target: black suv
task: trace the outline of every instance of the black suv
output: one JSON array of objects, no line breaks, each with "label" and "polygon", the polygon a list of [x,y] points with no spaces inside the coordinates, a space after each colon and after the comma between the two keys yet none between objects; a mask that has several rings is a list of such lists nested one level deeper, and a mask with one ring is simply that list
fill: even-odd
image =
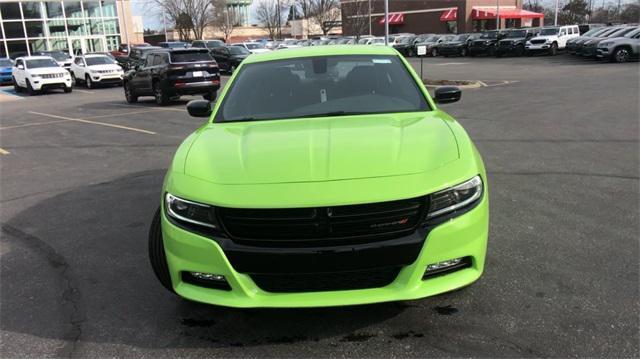
[{"label": "black suv", "polygon": [[495,56],[500,57],[506,54],[514,54],[517,56],[523,56],[525,53],[525,44],[528,40],[537,35],[540,30],[537,28],[530,28],[528,29],[516,29],[509,31],[503,39],[498,41],[498,43],[495,49]]},{"label": "black suv", "polygon": [[134,103],[141,96],[154,96],[158,105],[167,105],[171,98],[183,95],[192,95],[201,94],[207,100],[215,100],[220,84],[219,68],[206,49],[193,48],[189,49],[162,49],[147,53],[143,64],[139,64],[133,69],[124,74],[124,89],[127,102]]},{"label": "black suv", "polygon": [[133,47],[127,56],[121,56],[116,58],[116,60],[121,67],[126,70],[132,69],[136,66],[144,62],[145,56],[149,53],[153,51],[161,50],[164,48],[153,46],[142,46],[140,47]]},{"label": "black suv", "polygon": [[490,56],[495,55],[495,51],[497,42],[506,36],[508,32],[492,30],[483,33],[478,39],[474,40],[469,44],[468,51],[468,56],[475,56],[481,54],[486,54]]},{"label": "black suv", "polygon": [[449,41],[439,44],[437,48],[439,54],[446,57],[451,56],[467,56],[468,52],[468,47],[471,42],[479,38],[481,34],[459,34],[454,38]]},{"label": "black suv", "polygon": [[225,71],[228,73],[233,73],[243,60],[250,55],[249,51],[243,47],[239,46],[221,46],[223,47],[218,47],[211,50],[211,54],[219,65],[221,71]]}]

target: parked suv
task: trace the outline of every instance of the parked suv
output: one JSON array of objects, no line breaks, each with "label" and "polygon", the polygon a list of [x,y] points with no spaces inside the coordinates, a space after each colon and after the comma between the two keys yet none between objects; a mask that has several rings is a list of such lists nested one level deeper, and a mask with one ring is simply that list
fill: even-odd
[{"label": "parked suv", "polygon": [[112,59],[107,56],[98,54],[94,54],[92,55],[85,55],[76,57],[71,67],[71,73],[72,77],[76,83],[83,82],[87,88],[92,88],[99,84],[122,84],[124,72],[122,68]]},{"label": "parked suv", "polygon": [[155,51],[164,49],[162,47],[152,46],[143,46],[141,47],[134,47],[133,46],[127,57],[118,57],[117,60],[122,67],[126,70],[134,69],[137,65],[144,63],[146,54]]},{"label": "parked suv", "polygon": [[52,57],[46,56],[27,56],[16,58],[12,72],[14,86],[15,92],[21,92],[25,88],[30,95],[36,94],[43,90],[58,88],[63,89],[65,93],[72,92],[72,80],[68,71],[58,65],[58,64]]},{"label": "parked suv", "polygon": [[470,42],[478,38],[482,35],[478,33],[472,34],[461,34],[456,36],[452,39],[443,43],[439,44],[437,48],[440,55],[447,57],[450,56],[467,56],[468,52],[468,46]]},{"label": "parked suv", "polygon": [[526,49],[527,53],[532,53],[538,51],[544,51],[551,55],[556,55],[558,51],[565,49],[567,41],[580,36],[580,31],[578,25],[568,25],[570,26],[550,27],[545,27],[540,30],[539,35],[530,39],[526,44]]},{"label": "parked suv", "polygon": [[69,70],[74,59],[67,53],[63,51],[39,51],[37,52],[32,52],[32,56],[47,56],[53,58],[57,62],[59,66]]},{"label": "parked suv", "polygon": [[124,79],[124,89],[127,102],[134,103],[141,96],[154,96],[158,105],[166,105],[172,97],[178,97],[182,95],[190,95],[201,94],[205,99],[212,100],[216,98],[217,91],[220,87],[219,68],[206,49],[193,48],[191,49],[173,49],[157,50],[147,54],[145,63],[126,73]]},{"label": "parked suv", "polygon": [[486,54],[490,56],[494,56],[497,42],[506,36],[507,32],[505,31],[499,31],[494,30],[485,32],[477,39],[473,41],[469,44],[468,52],[469,56],[475,56],[481,54]]},{"label": "parked suv", "polygon": [[225,46],[216,48],[211,51],[211,55],[212,55],[219,66],[221,71],[225,71],[228,73],[233,73],[243,60],[251,54],[246,48],[238,46]]},{"label": "parked suv", "polygon": [[406,36],[397,37],[395,43],[391,45],[400,53],[405,56],[414,56],[414,48],[415,50],[414,43],[416,38],[415,34]]},{"label": "parked suv", "polygon": [[596,58],[597,52],[598,44],[608,39],[612,39],[625,36],[625,35],[638,29],[638,27],[632,26],[625,26],[619,28],[615,31],[599,37],[595,37],[583,43],[583,46],[579,50],[579,54],[584,57]]},{"label": "parked suv", "polygon": [[601,41],[598,45],[597,50],[597,57],[610,60],[612,62],[620,62],[618,63],[626,62],[632,58],[638,58],[640,53],[640,30],[637,29],[621,37],[614,38],[610,40]]},{"label": "parked suv", "polygon": [[499,41],[495,51],[496,58],[506,54],[514,54],[518,56],[521,56],[525,54],[525,43],[530,39],[537,35],[540,29],[536,28],[531,28],[527,29],[516,29],[509,31],[507,35],[503,39]]},{"label": "parked suv", "polygon": [[414,44],[414,48],[417,54],[417,46],[426,46],[426,50],[427,54],[433,57],[438,56],[438,45],[445,42],[453,39],[457,35],[433,35],[422,40],[424,41],[417,42]]}]

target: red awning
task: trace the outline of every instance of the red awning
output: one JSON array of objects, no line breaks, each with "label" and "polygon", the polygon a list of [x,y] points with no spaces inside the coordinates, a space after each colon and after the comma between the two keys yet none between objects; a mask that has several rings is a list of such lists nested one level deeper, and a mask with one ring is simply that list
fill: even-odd
[{"label": "red awning", "polygon": [[[394,25],[403,24],[404,22],[404,14],[402,13],[390,13],[388,14],[389,20],[389,25]],[[379,24],[383,24],[385,23],[385,19],[384,17],[379,20]]]},{"label": "red awning", "polygon": [[512,19],[535,18],[543,18],[545,14],[528,11],[520,9],[500,9],[499,12],[494,8],[475,8],[474,6],[472,13],[472,19],[476,20],[495,19],[497,13],[501,19]]},{"label": "red awning", "polygon": [[441,14],[440,21],[443,22],[452,21],[456,21],[457,19],[457,6],[456,8],[452,8],[448,10],[443,11],[442,16]]}]

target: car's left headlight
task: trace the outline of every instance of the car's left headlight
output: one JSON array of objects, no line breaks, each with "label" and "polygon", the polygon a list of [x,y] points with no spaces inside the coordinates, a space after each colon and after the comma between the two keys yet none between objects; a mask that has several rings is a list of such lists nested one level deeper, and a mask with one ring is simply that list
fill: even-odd
[{"label": "car's left headlight", "polygon": [[465,207],[474,205],[482,196],[483,190],[483,183],[481,177],[478,175],[465,182],[441,191],[434,193],[429,196],[429,208],[426,219],[429,220],[433,218],[465,208]]},{"label": "car's left headlight", "polygon": [[207,205],[183,199],[175,196],[169,193],[166,193],[165,198],[165,209],[168,216],[178,222],[185,225],[193,225],[213,229],[217,229],[220,227],[217,221],[214,207]]}]

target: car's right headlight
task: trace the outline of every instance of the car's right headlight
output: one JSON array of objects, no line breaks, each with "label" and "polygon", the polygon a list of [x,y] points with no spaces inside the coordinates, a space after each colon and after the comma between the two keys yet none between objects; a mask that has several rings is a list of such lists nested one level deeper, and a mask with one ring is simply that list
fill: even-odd
[{"label": "car's right headlight", "polygon": [[439,216],[453,212],[473,205],[482,197],[483,189],[483,183],[481,177],[478,175],[469,180],[457,185],[441,191],[429,195],[429,207],[426,219],[429,220]]},{"label": "car's right headlight", "polygon": [[178,223],[189,226],[194,225],[197,227],[205,227],[211,229],[219,229],[220,227],[216,218],[215,210],[212,206],[187,200],[175,196],[169,193],[165,193],[165,208],[167,215]]}]

